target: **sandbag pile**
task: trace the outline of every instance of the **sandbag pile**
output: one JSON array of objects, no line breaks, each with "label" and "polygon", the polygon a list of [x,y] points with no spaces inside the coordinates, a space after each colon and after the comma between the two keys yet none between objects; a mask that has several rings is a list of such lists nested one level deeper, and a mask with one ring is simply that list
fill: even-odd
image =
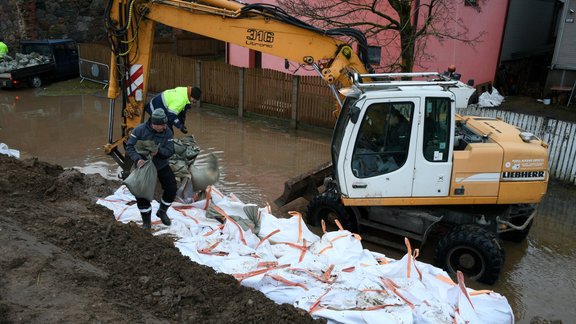
[{"label": "sandbag pile", "polygon": [[[178,238],[174,245],[194,262],[209,266],[217,271],[232,275],[242,284],[259,290],[278,303],[287,303],[306,310],[314,317],[325,318],[330,323],[514,323],[514,317],[506,298],[492,291],[476,291],[465,287],[463,277],[459,274],[457,284],[443,270],[417,260],[418,250],[412,250],[407,239],[408,253],[399,261],[362,248],[361,237],[344,229],[324,233],[320,237],[308,229],[299,213],[293,212],[291,218],[278,218],[271,214],[269,206],[261,208],[253,204],[244,204],[233,194],[225,195],[212,186],[207,189],[207,198],[190,204],[174,203],[168,212],[173,224],[168,227],[161,224],[159,219],[153,218],[154,235],[168,234]],[[98,204],[113,210],[118,221],[141,223],[141,218],[133,197],[123,185],[111,196],[98,200]],[[153,209],[157,211],[158,203],[153,200]]]},{"label": "sandbag pile", "polygon": [[501,105],[504,101],[506,99],[499,93],[497,89],[492,87],[490,91],[486,91],[482,93],[479,97],[479,101],[478,103],[479,107],[497,107]]}]

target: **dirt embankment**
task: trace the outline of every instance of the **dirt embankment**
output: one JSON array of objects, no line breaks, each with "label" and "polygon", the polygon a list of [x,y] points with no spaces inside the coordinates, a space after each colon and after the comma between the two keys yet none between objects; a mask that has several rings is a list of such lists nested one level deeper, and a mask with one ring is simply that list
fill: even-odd
[{"label": "dirt embankment", "polygon": [[155,237],[133,224],[125,225],[115,221],[111,211],[95,204],[96,198],[108,196],[119,186],[118,182],[106,180],[98,175],[85,175],[75,170],[68,170],[33,159],[21,161],[0,154],[0,274],[0,323],[133,323],[154,322],[163,323],[186,322],[213,323],[299,323],[316,322],[306,312],[287,305],[278,305],[256,290],[241,286],[232,276],[216,273],[210,268],[194,263],[179,253],[170,238]]}]

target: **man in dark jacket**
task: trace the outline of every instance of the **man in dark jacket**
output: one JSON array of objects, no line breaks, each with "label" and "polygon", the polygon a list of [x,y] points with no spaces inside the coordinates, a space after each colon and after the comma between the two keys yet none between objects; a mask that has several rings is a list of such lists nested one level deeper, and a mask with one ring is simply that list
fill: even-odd
[{"label": "man in dark jacket", "polygon": [[389,130],[386,142],[386,151],[398,151],[405,152],[407,148],[410,137],[410,126],[408,120],[396,109],[392,108],[392,109],[389,115]]},{"label": "man in dark jacket", "polygon": [[385,145],[385,152],[391,153],[394,159],[396,165],[394,169],[401,167],[405,163],[408,153],[408,147],[410,139],[410,123],[396,108],[392,108],[389,115],[389,119],[388,123],[389,127]]},{"label": "man in dark jacket", "polygon": [[[159,209],[156,214],[160,219],[164,225],[171,225],[171,221],[167,215],[167,211],[175,198],[177,190],[177,185],[175,177],[169,165],[169,159],[174,153],[173,133],[167,126],[168,119],[163,109],[160,108],[153,111],[151,117],[148,121],[137,126],[131,133],[126,146],[126,152],[132,160],[137,168],[141,168],[144,164],[147,157],[137,152],[135,145],[140,141],[146,141],[153,142],[155,147],[151,152],[150,156],[157,170],[158,178],[162,187],[163,191]],[[136,197],[138,207],[140,211],[145,229],[151,229],[151,215],[152,209],[150,200]]]}]

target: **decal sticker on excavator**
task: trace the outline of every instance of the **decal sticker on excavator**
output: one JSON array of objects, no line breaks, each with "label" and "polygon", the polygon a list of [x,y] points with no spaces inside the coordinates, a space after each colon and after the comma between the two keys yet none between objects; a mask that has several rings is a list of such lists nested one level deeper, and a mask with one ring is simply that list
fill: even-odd
[{"label": "decal sticker on excavator", "polygon": [[247,29],[247,33],[245,45],[250,46],[256,46],[272,48],[274,40],[274,32],[267,31],[263,30],[253,29]]},{"label": "decal sticker on excavator", "polygon": [[465,182],[498,182],[500,174],[496,172],[494,173],[479,173],[467,176],[468,177],[461,177],[457,176],[454,181],[458,183]]},{"label": "decal sticker on excavator", "polygon": [[523,181],[527,180],[529,181],[540,180],[544,180],[546,175],[546,171],[515,171],[511,172],[503,172],[502,175],[502,179],[509,181]]},{"label": "decal sticker on excavator", "polygon": [[532,170],[536,169],[540,169],[544,168],[544,159],[525,159],[521,160],[513,160],[505,163],[505,167],[507,168],[511,168],[513,170],[524,170],[528,169]]},{"label": "decal sticker on excavator", "polygon": [[544,159],[518,159],[516,160],[506,161],[504,164],[505,169],[502,173],[502,179],[505,181],[526,181],[545,180],[546,175],[546,171],[541,169],[545,169],[545,163]]}]

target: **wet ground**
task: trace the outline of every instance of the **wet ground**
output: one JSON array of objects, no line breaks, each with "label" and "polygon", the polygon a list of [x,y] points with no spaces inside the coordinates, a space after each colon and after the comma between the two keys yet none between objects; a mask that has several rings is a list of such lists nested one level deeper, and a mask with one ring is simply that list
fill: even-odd
[{"label": "wet ground", "polygon": [[[223,110],[211,107],[204,107],[190,112],[187,119],[188,128],[196,137],[203,150],[202,154],[215,153],[218,157],[221,169],[221,179],[217,186],[225,192],[234,192],[243,200],[261,205],[272,202],[282,193],[284,181],[329,159],[329,132],[308,130],[290,131],[285,123],[278,123],[252,118],[241,120]],[[576,251],[573,247],[576,242],[576,218],[571,205],[576,197],[576,188],[553,183],[539,208],[537,217],[527,240],[521,244],[506,243],[506,266],[497,284],[489,287],[470,282],[469,286],[478,289],[492,289],[507,297],[514,310],[518,323],[527,323],[536,318],[571,323],[576,316],[576,310],[572,305],[576,297]],[[35,156],[42,160],[69,168],[75,167],[86,173],[98,173],[110,178],[116,178],[119,170],[111,158],[105,155],[100,147],[107,142],[108,101],[102,93],[94,95],[46,97],[42,95],[42,90],[25,89],[16,91],[0,91],[0,141],[12,148],[20,150],[23,158]],[[368,248],[381,251],[392,257],[400,257],[400,252],[367,244]],[[280,210],[275,209],[276,214],[280,215],[291,209],[301,209],[305,204],[299,201]],[[425,252],[421,260],[432,263],[430,254]]]}]

